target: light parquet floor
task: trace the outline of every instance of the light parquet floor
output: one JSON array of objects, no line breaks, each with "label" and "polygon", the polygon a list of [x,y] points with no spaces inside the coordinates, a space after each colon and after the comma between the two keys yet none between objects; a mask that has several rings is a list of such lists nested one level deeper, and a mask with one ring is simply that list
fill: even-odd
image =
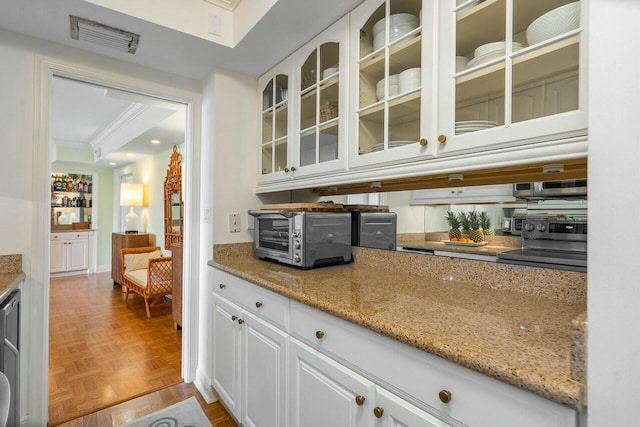
[{"label": "light parquet floor", "polygon": [[49,378],[49,425],[55,425],[99,410],[182,382],[181,375],[181,332],[174,329],[171,314],[171,304],[167,303],[152,307],[152,318],[147,318],[143,298],[131,293],[126,304],[120,286],[114,286],[109,273],[94,274],[50,279],[50,317]]},{"label": "light parquet floor", "polygon": [[231,418],[220,403],[206,404],[194,385],[182,383],[161,390],[94,413],[62,424],[58,427],[114,427],[138,418],[189,398],[195,396],[206,415],[214,427],[237,427],[237,425]]}]

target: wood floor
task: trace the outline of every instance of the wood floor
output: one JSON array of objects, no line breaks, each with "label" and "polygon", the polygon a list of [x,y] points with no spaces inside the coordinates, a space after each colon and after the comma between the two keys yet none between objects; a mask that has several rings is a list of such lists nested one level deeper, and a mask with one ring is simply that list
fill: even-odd
[{"label": "wood floor", "polygon": [[[179,398],[186,390],[164,391],[167,387],[181,383],[181,332],[174,329],[171,314],[171,303],[162,304],[152,307],[152,318],[147,318],[143,298],[131,293],[127,302],[119,286],[114,287],[109,273],[92,274],[51,279],[50,295],[49,402],[49,425],[53,426],[69,421],[159,390],[163,390],[156,397],[146,396],[136,403],[129,402],[125,404],[143,411],[156,406],[158,402],[170,401],[166,406],[189,397]],[[99,426],[112,424],[100,420],[99,424],[91,423],[83,425]],[[226,425],[218,423],[216,427]]]}]

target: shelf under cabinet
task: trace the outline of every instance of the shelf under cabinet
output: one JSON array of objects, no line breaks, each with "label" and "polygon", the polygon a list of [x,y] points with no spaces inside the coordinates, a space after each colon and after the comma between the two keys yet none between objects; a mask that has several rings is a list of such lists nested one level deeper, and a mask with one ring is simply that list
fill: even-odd
[{"label": "shelf under cabinet", "polygon": [[[394,44],[389,47],[389,56],[391,60],[389,73],[393,75],[410,68],[420,67],[422,33],[416,34],[410,33],[403,39]],[[371,75],[383,77],[385,70],[385,60],[384,49],[378,51],[375,55],[362,59],[360,63],[360,72]],[[413,31],[420,31],[418,29]]]},{"label": "shelf under cabinet", "polygon": [[[389,120],[392,125],[402,124],[420,119],[420,99],[421,97],[420,88],[416,88],[407,94],[394,98],[389,101]],[[383,113],[384,109],[384,102],[379,102],[373,106],[359,111],[359,118],[366,119],[378,122],[383,123],[384,117]]]},{"label": "shelf under cabinet", "polygon": [[[572,70],[577,70],[579,65],[579,44],[580,36],[577,34],[558,42],[536,49],[519,51],[514,54],[512,60],[514,67],[526,63],[526,67],[519,67],[517,71],[513,76],[513,86],[515,87],[535,81],[541,81],[553,76],[562,74]],[[458,95],[457,103],[504,91],[504,79],[505,61],[504,57],[501,61],[462,75],[456,78],[456,91]]]}]

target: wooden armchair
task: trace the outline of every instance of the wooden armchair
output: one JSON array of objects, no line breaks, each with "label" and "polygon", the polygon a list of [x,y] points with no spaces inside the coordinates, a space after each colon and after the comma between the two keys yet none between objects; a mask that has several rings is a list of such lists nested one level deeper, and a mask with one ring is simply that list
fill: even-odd
[{"label": "wooden armchair", "polygon": [[135,292],[144,298],[147,316],[151,318],[149,299],[159,297],[164,297],[171,294],[172,290],[172,268],[171,257],[164,257],[160,247],[156,246],[150,247],[126,248],[121,250],[122,281],[122,285],[127,288],[125,300],[126,301],[130,292]]}]

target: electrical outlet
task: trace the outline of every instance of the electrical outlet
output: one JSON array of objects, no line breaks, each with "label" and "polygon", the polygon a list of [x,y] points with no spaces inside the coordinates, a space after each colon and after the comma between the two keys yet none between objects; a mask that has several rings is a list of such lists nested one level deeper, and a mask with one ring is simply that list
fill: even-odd
[{"label": "electrical outlet", "polygon": [[240,214],[235,213],[233,214],[229,214],[229,232],[233,233],[236,232],[240,232],[241,228],[241,223]]},{"label": "electrical outlet", "polygon": [[254,226],[255,218],[251,215],[247,213],[246,216],[247,230],[253,230],[254,228]]}]

